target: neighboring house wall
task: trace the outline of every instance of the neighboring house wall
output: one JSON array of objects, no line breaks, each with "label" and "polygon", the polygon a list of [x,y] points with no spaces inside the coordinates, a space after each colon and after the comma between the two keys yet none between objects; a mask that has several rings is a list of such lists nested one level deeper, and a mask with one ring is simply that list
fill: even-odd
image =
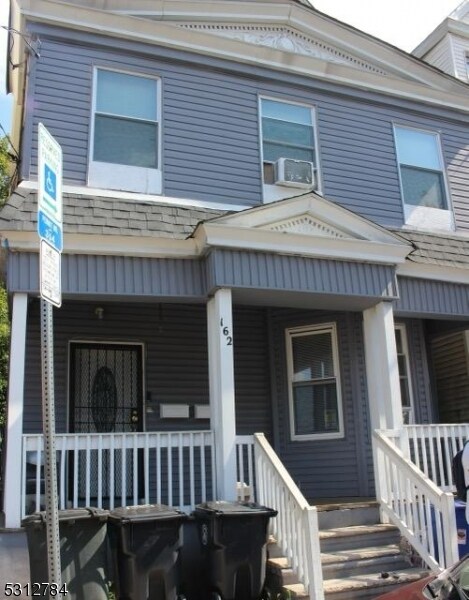
[{"label": "neighboring house wall", "polygon": [[441,40],[425,55],[424,60],[445,72],[452,75],[456,76],[456,72],[452,52],[452,42],[450,37],[448,34]]},{"label": "neighboring house wall", "polygon": [[446,423],[469,422],[469,401],[468,342],[468,331],[462,331],[437,337],[432,340],[431,346],[439,412],[439,421]]},{"label": "neighboring house wall", "polygon": [[163,130],[163,193],[169,196],[237,204],[254,205],[262,201],[258,106],[258,96],[263,95],[314,105],[317,109],[319,153],[324,195],[381,224],[400,227],[404,221],[393,132],[393,123],[440,132],[457,226],[469,230],[468,173],[460,168],[467,163],[469,126],[455,119],[455,113],[407,101],[400,101],[306,78],[150,46],[119,41],[122,52],[117,52],[108,39],[109,48],[97,48],[98,38],[67,32],[68,39],[78,38],[76,44],[42,36],[41,58],[33,63],[27,103],[35,110],[28,113],[23,146],[23,178],[36,178],[37,141],[36,126],[42,120],[64,147],[64,182],[86,185],[93,64],[158,76],[162,78]]},{"label": "neighboring house wall", "polygon": [[451,46],[453,62],[453,74],[467,83],[468,79],[467,58],[469,54],[469,23],[468,26],[468,37],[464,37],[451,34]]}]

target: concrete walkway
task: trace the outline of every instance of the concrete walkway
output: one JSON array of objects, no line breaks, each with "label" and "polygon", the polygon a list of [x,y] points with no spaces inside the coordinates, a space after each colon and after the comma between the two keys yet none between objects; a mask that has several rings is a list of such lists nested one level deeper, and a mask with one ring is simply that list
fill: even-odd
[{"label": "concrete walkway", "polygon": [[[6,598],[5,593],[5,583],[19,583],[23,585],[30,582],[29,559],[27,546],[26,535],[23,530],[0,530],[0,598]],[[19,597],[26,597],[26,592]]]}]

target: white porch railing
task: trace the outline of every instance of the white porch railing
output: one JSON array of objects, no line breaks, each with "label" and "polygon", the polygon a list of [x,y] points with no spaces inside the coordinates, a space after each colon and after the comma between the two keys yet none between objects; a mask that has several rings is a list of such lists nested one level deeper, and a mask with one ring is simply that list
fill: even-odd
[{"label": "white porch railing", "polygon": [[236,436],[237,473],[237,495],[239,500],[244,500],[257,501],[257,493],[255,477],[254,436],[248,435],[246,436]]},{"label": "white porch railing", "polygon": [[[454,501],[453,495],[438,488],[436,484],[408,458],[409,454],[406,444],[406,430],[402,432],[375,431],[373,435],[377,466],[378,480],[376,481],[377,497],[384,515],[393,523],[410,542],[430,568],[436,572],[448,567],[458,560],[458,550]],[[402,444],[404,452],[395,444]]]},{"label": "white porch railing", "polygon": [[403,448],[408,448],[408,454],[417,467],[440,488],[445,491],[455,491],[451,465],[453,456],[463,447],[465,441],[469,439],[469,424],[434,424],[430,425],[408,425],[403,428]]},{"label": "white porch railing", "polygon": [[[121,506],[154,503],[163,503],[190,511],[198,503],[213,499],[215,480],[213,433],[209,431],[192,431],[188,432],[167,432],[88,434],[56,434],[59,505],[61,509],[92,505],[112,509],[116,506]],[[41,510],[43,489],[43,434],[32,435],[23,435],[21,514]]]},{"label": "white porch railing", "polygon": [[310,506],[270,445],[262,434],[255,434],[254,449],[255,454],[258,500],[262,504],[278,511],[277,517],[271,520],[272,532],[283,553],[288,559],[291,567],[306,590],[311,600],[324,600],[324,595],[322,581],[322,571],[320,559],[319,532],[317,511],[316,507]]}]

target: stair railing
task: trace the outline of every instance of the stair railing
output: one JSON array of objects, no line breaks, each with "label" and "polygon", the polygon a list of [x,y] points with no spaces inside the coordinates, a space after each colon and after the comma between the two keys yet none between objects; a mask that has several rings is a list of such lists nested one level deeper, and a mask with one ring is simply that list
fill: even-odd
[{"label": "stair railing", "polygon": [[311,600],[324,600],[324,596],[320,550],[318,517],[316,507],[310,506],[271,446],[261,432],[254,435],[254,445],[258,499],[260,503],[278,511],[277,517],[271,521],[271,532],[282,552],[287,558],[291,568],[299,580],[304,586]]},{"label": "stair railing", "polygon": [[[416,550],[420,556],[433,571],[439,572],[455,563],[458,559],[458,549],[454,498],[453,494],[443,491],[423,472],[398,448],[399,432],[376,431],[373,434],[375,452],[377,479],[377,498],[380,503],[382,512],[389,521],[398,527],[402,534]],[[395,443],[388,438],[394,438]]]}]

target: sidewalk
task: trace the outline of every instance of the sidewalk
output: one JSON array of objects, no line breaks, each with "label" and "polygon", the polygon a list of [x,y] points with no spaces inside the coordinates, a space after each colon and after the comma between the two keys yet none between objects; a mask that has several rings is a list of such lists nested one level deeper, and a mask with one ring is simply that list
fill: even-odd
[{"label": "sidewalk", "polygon": [[6,583],[19,583],[23,585],[30,582],[29,563],[26,535],[24,531],[18,530],[13,530],[9,531],[0,529],[0,598],[6,598],[4,592]]}]

